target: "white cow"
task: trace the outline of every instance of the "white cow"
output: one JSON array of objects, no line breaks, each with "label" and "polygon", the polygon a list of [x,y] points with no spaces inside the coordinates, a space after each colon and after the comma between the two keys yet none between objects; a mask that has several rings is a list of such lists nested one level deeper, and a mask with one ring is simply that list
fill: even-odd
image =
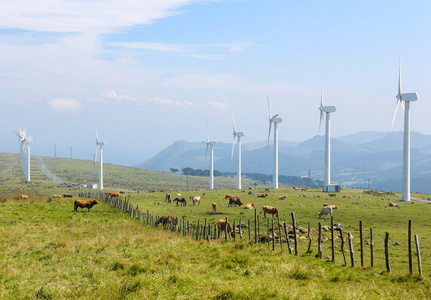
[{"label": "white cow", "polygon": [[323,207],[321,211],[318,213],[319,217],[319,220],[323,214],[324,217],[324,220],[327,220],[326,215],[333,217],[332,216],[332,210],[333,210],[331,206],[326,206],[324,207]]}]

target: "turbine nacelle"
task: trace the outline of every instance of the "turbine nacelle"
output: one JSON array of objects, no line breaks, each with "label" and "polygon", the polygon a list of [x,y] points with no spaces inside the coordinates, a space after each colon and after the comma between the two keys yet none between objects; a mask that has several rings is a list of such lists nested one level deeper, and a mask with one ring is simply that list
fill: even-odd
[{"label": "turbine nacelle", "polygon": [[269,122],[280,123],[283,121],[282,117],[281,117],[277,114],[278,115],[274,115],[271,119],[270,117]]},{"label": "turbine nacelle", "polygon": [[209,141],[208,140],[207,145],[212,146],[216,145],[218,143],[215,141]]},{"label": "turbine nacelle", "polygon": [[399,95],[396,96],[397,99],[403,101],[417,101],[418,99],[418,94],[414,92],[415,93],[403,93]]},{"label": "turbine nacelle", "polygon": [[245,132],[243,131],[237,131],[239,132],[234,132],[234,136],[237,137],[241,137],[245,136]]},{"label": "turbine nacelle", "polygon": [[321,110],[324,112],[331,113],[336,111],[336,107],[334,106],[325,106],[321,107]]}]

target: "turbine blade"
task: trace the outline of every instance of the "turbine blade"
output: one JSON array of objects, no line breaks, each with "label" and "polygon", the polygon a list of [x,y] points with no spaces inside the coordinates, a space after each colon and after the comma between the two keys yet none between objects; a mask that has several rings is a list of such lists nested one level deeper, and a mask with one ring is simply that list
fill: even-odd
[{"label": "turbine blade", "polygon": [[401,95],[402,94],[401,89],[402,91],[401,84],[401,51],[400,49],[399,60],[399,75],[398,90],[398,95]]},{"label": "turbine blade", "polygon": [[207,139],[207,144],[209,142],[209,138],[208,127],[208,120],[206,123],[206,127]]},{"label": "turbine blade", "polygon": [[321,126],[323,122],[323,111],[324,110],[320,109],[320,120],[319,127],[319,131],[320,133]]},{"label": "turbine blade", "polygon": [[322,77],[321,92],[321,105],[320,105],[322,109],[324,105],[323,102],[323,74],[322,72]]},{"label": "turbine blade", "polygon": [[233,117],[233,132],[235,137],[236,129],[234,117],[234,114]]},{"label": "turbine blade", "polygon": [[205,156],[205,160],[206,160],[208,149],[208,147],[209,145],[207,141],[206,151]]},{"label": "turbine blade", "polygon": [[232,148],[231,161],[233,159],[234,147],[235,141],[235,137],[234,135]]},{"label": "turbine blade", "polygon": [[269,119],[273,118],[272,117],[270,106],[269,98],[267,94],[268,109],[269,113]]},{"label": "turbine blade", "polygon": [[269,146],[269,142],[270,138],[271,128],[272,123],[273,122],[269,121],[269,127],[268,138],[267,149]]},{"label": "turbine blade", "polygon": [[98,136],[97,127],[96,129],[96,143],[97,145],[99,141]]},{"label": "turbine blade", "polygon": [[96,162],[98,151],[98,147],[99,147],[97,144],[94,158],[94,162]]},{"label": "turbine blade", "polygon": [[399,100],[398,99],[395,111],[393,118],[392,124],[391,127],[392,130],[394,123],[396,115],[398,108],[399,105],[401,101]]}]

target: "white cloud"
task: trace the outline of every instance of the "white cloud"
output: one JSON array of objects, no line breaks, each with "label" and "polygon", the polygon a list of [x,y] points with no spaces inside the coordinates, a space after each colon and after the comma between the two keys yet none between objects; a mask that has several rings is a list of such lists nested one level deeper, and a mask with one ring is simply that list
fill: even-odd
[{"label": "white cloud", "polygon": [[192,107],[195,105],[191,102],[186,100],[182,101],[176,101],[168,99],[164,99],[157,97],[155,97],[151,99],[151,101],[159,104],[172,106],[183,107]]},{"label": "white cloud", "polygon": [[101,92],[100,94],[102,98],[115,100],[120,101],[128,101],[137,102],[137,100],[135,97],[124,95],[120,95],[118,94],[114,91],[109,91],[105,92]]},{"label": "white cloud", "polygon": [[48,104],[49,108],[53,110],[59,112],[76,112],[81,111],[83,107],[81,103],[78,101],[74,99],[69,99],[59,98],[57,99],[51,100]]},{"label": "white cloud", "polygon": [[107,44],[108,46],[121,47],[135,49],[142,49],[159,51],[166,52],[182,52],[186,50],[180,45],[176,45],[160,43],[156,43],[134,42],[130,42],[128,43],[113,43]]},{"label": "white cloud", "polygon": [[206,103],[208,104],[208,105],[213,108],[225,110],[227,108],[225,104],[221,102],[214,101],[210,101]]},{"label": "white cloud", "polygon": [[59,0],[48,0],[38,1],[37,5],[30,1],[4,0],[0,2],[0,28],[14,28],[33,31],[56,32],[85,32],[102,33],[115,32],[122,28],[127,28],[139,24],[150,24],[158,19],[181,13],[180,7],[196,2],[204,2],[200,0],[123,0],[87,1]]}]

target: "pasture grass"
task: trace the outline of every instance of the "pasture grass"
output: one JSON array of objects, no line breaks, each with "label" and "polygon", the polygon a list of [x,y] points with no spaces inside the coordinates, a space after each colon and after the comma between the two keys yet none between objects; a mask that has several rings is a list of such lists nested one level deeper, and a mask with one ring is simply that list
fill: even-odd
[{"label": "pasture grass", "polygon": [[92,208],[90,212],[83,211],[73,212],[73,199],[49,199],[35,198],[28,200],[9,199],[0,205],[0,245],[3,249],[0,253],[0,298],[5,299],[202,299],[403,299],[429,299],[431,294],[429,272],[423,277],[413,276],[398,273],[380,274],[377,270],[342,267],[310,255],[291,256],[285,251],[268,251],[266,246],[253,244],[246,240],[236,242],[212,241],[197,241],[166,230],[149,227],[110,206],[103,202]]}]

